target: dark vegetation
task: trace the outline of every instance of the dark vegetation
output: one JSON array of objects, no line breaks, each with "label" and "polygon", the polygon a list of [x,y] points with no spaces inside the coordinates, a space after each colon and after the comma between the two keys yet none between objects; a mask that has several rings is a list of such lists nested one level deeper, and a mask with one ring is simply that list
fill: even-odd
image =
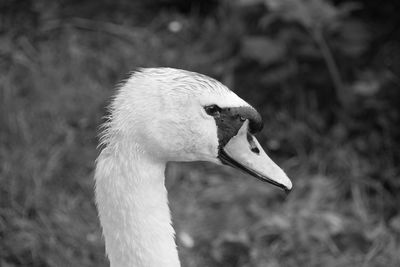
[{"label": "dark vegetation", "polygon": [[287,197],[277,189],[229,169],[207,164],[171,164],[167,170],[167,182],[183,266],[400,266],[400,166],[400,21],[398,1],[332,1],[313,0],[195,1],[169,0],[131,1],[3,0],[0,6],[0,266],[107,266],[99,225],[93,200],[93,168],[97,152],[97,130],[114,87],[130,71],[139,66],[171,66],[205,73],[222,81],[255,106],[264,116],[265,128],[258,138],[293,179],[295,190]]}]

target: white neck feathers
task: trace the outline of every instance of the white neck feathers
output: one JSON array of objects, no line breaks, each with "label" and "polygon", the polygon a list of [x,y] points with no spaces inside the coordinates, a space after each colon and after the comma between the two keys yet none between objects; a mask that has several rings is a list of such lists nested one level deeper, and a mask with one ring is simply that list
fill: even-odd
[{"label": "white neck feathers", "polygon": [[180,266],[178,255],[174,238],[174,230],[171,224],[171,218],[168,204],[167,193],[164,183],[165,162],[156,161],[144,153],[135,145],[124,146],[120,144],[116,153],[115,147],[106,147],[101,153],[97,161],[95,177],[96,183],[96,200],[106,245],[106,250],[112,267],[176,267]]}]

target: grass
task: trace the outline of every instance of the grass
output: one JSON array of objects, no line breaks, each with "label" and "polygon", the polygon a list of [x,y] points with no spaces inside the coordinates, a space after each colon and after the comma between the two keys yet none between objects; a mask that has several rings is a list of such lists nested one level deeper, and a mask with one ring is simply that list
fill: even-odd
[{"label": "grass", "polygon": [[[110,24],[100,24],[89,20],[51,21],[41,27],[35,37],[2,35],[0,51],[6,63],[1,63],[0,90],[0,234],[0,266],[107,266],[101,232],[93,199],[93,177],[94,161],[97,155],[97,130],[114,87],[129,71],[138,66],[171,66],[194,70],[216,76],[229,84],[242,74],[232,71],[231,62],[224,60],[224,43],[228,28],[221,35],[212,20],[201,22],[166,13],[146,28],[132,28]],[[295,189],[288,197],[276,189],[231,169],[203,163],[170,164],[167,170],[167,184],[181,258],[184,266],[400,266],[400,217],[395,199],[368,172],[377,168],[371,160],[358,152],[353,142],[340,137],[342,124],[337,124],[329,134],[320,133],[304,121],[295,117],[283,107],[272,111],[265,100],[257,100],[258,92],[250,88],[238,93],[259,107],[268,122],[260,139],[293,179]],[[171,20],[180,20],[185,29],[177,35],[165,29]]]}]

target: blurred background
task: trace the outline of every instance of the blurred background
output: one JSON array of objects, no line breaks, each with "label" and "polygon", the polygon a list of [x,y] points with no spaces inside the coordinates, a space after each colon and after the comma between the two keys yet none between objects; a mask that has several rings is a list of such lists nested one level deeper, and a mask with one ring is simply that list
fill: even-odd
[{"label": "blurred background", "polygon": [[400,1],[350,0],[200,0],[196,1],[174,0],[99,0],[95,1],[61,0],[1,0],[0,5],[0,266],[108,266],[93,197],[93,176],[98,130],[115,86],[137,67],[169,66],[200,72],[220,80],[258,109],[263,116],[265,125],[258,138],[274,160],[287,171],[294,184],[294,189],[288,197],[278,189],[229,168],[204,163],[170,164],[167,170],[167,182],[182,266],[255,266],[400,266],[400,28]]}]

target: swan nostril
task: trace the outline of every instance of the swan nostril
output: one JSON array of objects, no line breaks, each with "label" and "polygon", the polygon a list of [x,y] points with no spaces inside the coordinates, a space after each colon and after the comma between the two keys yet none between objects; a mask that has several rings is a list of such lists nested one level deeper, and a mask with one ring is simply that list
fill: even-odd
[{"label": "swan nostril", "polygon": [[260,152],[260,150],[256,147],[251,147],[251,151],[257,154],[261,153]]},{"label": "swan nostril", "polygon": [[260,152],[260,151],[253,139],[253,137],[248,131],[247,135],[247,139],[249,143],[250,147],[250,149],[252,152],[257,154],[258,156]]}]

